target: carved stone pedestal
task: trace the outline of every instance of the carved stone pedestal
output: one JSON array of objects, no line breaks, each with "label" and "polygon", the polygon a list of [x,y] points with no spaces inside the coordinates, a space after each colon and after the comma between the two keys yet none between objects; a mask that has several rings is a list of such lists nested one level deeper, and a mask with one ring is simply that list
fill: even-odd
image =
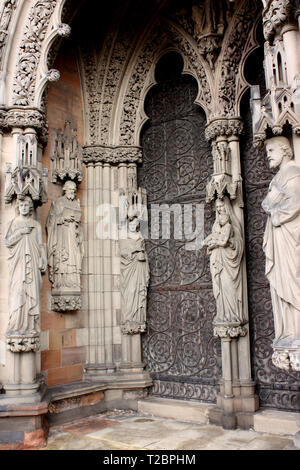
[{"label": "carved stone pedestal", "polygon": [[66,312],[75,311],[81,309],[82,304],[81,299],[81,291],[70,291],[66,292],[53,289],[51,292],[51,311],[62,312]]}]

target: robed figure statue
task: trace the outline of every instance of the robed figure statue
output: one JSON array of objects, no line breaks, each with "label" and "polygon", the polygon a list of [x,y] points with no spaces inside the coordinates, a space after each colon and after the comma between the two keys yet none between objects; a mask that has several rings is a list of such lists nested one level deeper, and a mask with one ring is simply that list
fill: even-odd
[{"label": "robed figure statue", "polygon": [[79,297],[81,290],[81,277],[83,253],[83,234],[81,220],[81,210],[79,200],[75,199],[77,186],[75,182],[71,181],[67,181],[63,187],[64,195],[53,201],[48,216],[46,224],[48,239],[48,254],[49,278],[52,285],[52,298],[56,299],[52,306],[54,310],[68,310],[76,308],[76,304],[66,302],[69,298],[77,294]]},{"label": "robed figure statue", "polygon": [[270,168],[280,168],[270,184],[268,194],[261,205],[268,216],[263,245],[266,258],[266,275],[270,284],[275,331],[274,347],[300,347],[300,167],[293,159],[293,152],[288,139],[284,137],[275,137],[267,140],[266,144],[267,156]]},{"label": "robed figure statue", "polygon": [[242,272],[243,242],[242,231],[240,223],[234,213],[230,201],[225,196],[223,200],[219,199],[216,202],[216,219],[212,229],[212,233],[204,240],[203,245],[207,247],[208,254],[210,255],[210,268],[212,279],[214,296],[216,301],[217,313],[213,324],[239,324],[243,322],[243,295]]},{"label": "robed figure statue", "polygon": [[139,229],[139,222],[138,217],[134,216],[128,218],[128,234],[126,238],[120,240],[121,274],[122,323],[121,327],[124,334],[134,334],[141,333],[146,331],[146,316],[147,290],[149,282],[149,264],[145,246],[145,242]]},{"label": "robed figure statue", "polygon": [[33,203],[30,197],[26,196],[23,200],[18,200],[16,206],[16,216],[8,225],[5,235],[4,243],[9,250],[8,264],[9,272],[9,316],[8,329],[6,335],[8,337],[18,335],[35,335],[39,332],[40,298],[40,291],[42,282],[42,278],[41,274],[45,272],[47,268],[47,263],[46,248],[42,240],[42,231],[40,223],[32,218],[33,207]]}]

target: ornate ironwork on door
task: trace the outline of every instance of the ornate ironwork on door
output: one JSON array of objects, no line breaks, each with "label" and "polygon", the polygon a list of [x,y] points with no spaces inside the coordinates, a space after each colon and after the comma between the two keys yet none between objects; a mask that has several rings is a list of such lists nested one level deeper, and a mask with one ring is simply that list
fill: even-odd
[{"label": "ornate ironwork on door", "polygon": [[[197,95],[197,82],[190,76],[181,74],[183,64],[179,54],[169,53],[160,60],[156,69],[156,77],[158,84],[149,92],[145,104],[145,110],[149,120],[142,134],[143,164],[138,173],[139,185],[147,189],[149,218],[149,237],[146,243],[149,258],[151,275],[147,310],[148,331],[144,338],[143,345],[144,356],[154,380],[154,395],[185,399],[197,399],[214,403],[216,396],[216,386],[220,371],[220,356],[218,340],[213,337],[212,319],[215,313],[215,302],[212,291],[208,260],[203,251],[186,249],[186,244],[191,238],[184,232],[182,238],[174,236],[174,228],[178,230],[178,225],[184,225],[178,213],[192,216],[195,227],[196,205],[205,205],[205,189],[208,178],[212,171],[212,159],[209,144],[205,141],[204,132],[206,118],[201,108],[193,103]],[[156,239],[151,228],[155,210],[158,205],[173,208],[175,215],[171,219],[170,237]],[[213,221],[210,207],[205,207],[205,229],[208,233]],[[162,230],[162,219],[158,225]]]},{"label": "ornate ironwork on door", "polygon": [[[268,190],[268,186],[274,174],[268,167],[265,151],[253,148],[251,117],[248,94],[242,114],[245,121],[245,133],[241,150],[244,177],[245,199],[246,245],[248,281],[248,290],[251,342],[252,373],[257,386],[261,406],[290,410],[300,410],[300,373],[283,371],[275,367],[272,362],[272,344],[274,337],[274,327],[269,284],[265,276],[265,256],[262,249],[264,231],[266,222],[266,213],[261,209],[261,204]],[[264,77],[257,77],[256,84],[261,84],[261,88],[264,89]],[[254,67],[258,71],[260,67]]]}]

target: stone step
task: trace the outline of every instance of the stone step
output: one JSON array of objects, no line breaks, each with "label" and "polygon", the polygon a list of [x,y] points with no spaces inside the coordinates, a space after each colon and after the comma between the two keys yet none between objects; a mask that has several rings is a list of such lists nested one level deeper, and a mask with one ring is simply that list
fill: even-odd
[{"label": "stone step", "polygon": [[300,427],[300,422],[297,426],[297,419],[299,423],[300,418],[300,414],[296,412],[292,412],[272,410],[258,410],[254,415],[254,427],[253,427],[256,432],[267,433],[275,435],[294,435],[298,431]]},{"label": "stone step", "polygon": [[200,403],[196,402],[159,398],[148,398],[150,399],[138,400],[138,411],[144,414],[159,417],[174,419],[184,422],[188,422],[200,424],[208,424],[209,420],[209,412],[215,405]]}]

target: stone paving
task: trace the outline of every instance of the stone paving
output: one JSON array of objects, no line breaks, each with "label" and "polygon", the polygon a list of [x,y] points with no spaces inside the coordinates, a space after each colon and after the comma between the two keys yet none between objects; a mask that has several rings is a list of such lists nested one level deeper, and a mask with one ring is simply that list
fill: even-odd
[{"label": "stone paving", "polygon": [[259,433],[252,430],[226,430],[214,425],[187,423],[170,419],[148,416],[135,412],[124,412],[116,410],[95,417],[82,419],[67,425],[51,428],[47,446],[40,450],[180,450],[283,450],[293,443],[292,436],[276,436],[268,434]]}]

